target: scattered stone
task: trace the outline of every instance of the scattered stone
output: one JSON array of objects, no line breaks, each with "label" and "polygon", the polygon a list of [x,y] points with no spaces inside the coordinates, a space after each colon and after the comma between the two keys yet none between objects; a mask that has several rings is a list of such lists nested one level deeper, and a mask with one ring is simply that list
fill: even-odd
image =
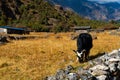
[{"label": "scattered stone", "polygon": [[118,50],[113,50],[113,51],[108,54],[110,55],[119,53],[118,52]]},{"label": "scattered stone", "polygon": [[113,63],[111,62],[120,62],[120,59],[114,58],[110,58],[109,61],[109,62]]},{"label": "scattered stone", "polygon": [[66,67],[66,70],[73,70],[74,69],[73,66],[70,65]]},{"label": "scattered stone", "polygon": [[97,77],[97,80],[109,80],[106,75],[101,75]]},{"label": "scattered stone", "polygon": [[88,61],[88,65],[90,65],[89,67],[84,69],[85,68],[79,67],[78,66],[77,71],[75,70],[74,69],[71,65],[67,66],[65,70],[58,70],[56,74],[54,75],[56,76],[51,76],[46,79],[47,80],[120,80],[120,49],[116,50],[114,50],[110,53],[105,54],[95,59]]},{"label": "scattered stone", "polygon": [[91,68],[89,69],[93,71],[96,70],[106,70],[106,72],[109,68],[106,66],[102,64],[103,65],[97,65]]},{"label": "scattered stone", "polygon": [[50,76],[45,79],[47,80],[56,80],[56,77],[54,76]]},{"label": "scattered stone", "polygon": [[65,78],[66,76],[65,71],[61,69],[62,70],[58,70],[55,76],[57,80],[61,80]]},{"label": "scattered stone", "polygon": [[119,65],[115,63],[111,63],[110,65],[109,63],[110,72],[115,72],[117,69],[117,65]]},{"label": "scattered stone", "polygon": [[117,68],[119,71],[120,69],[120,63],[119,61]]},{"label": "scattered stone", "polygon": [[107,71],[102,70],[95,70],[90,73],[94,76],[106,75],[109,74]]},{"label": "scattered stone", "polygon": [[79,78],[78,74],[74,73],[69,73],[68,76],[68,80],[78,80]]}]

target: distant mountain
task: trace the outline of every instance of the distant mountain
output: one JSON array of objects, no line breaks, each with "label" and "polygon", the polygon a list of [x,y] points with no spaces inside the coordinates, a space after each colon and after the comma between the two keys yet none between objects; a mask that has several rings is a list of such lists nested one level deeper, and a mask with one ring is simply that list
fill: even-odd
[{"label": "distant mountain", "polygon": [[116,2],[113,2],[101,4],[96,2],[85,0],[49,0],[50,2],[54,4],[58,4],[64,7],[65,8],[69,8],[71,9],[82,16],[89,19],[100,20],[119,20],[120,18],[120,4]]},{"label": "distant mountain", "polygon": [[[56,32],[67,31],[71,31],[71,27],[78,26],[90,26],[93,28],[100,28],[108,25],[106,24],[109,24],[103,21],[96,21],[99,20],[107,20],[110,18],[114,19],[116,15],[119,20],[120,16],[119,18],[119,13],[117,13],[119,9],[119,4],[114,3],[114,4],[112,2],[112,7],[111,4],[104,5],[106,4],[100,4],[95,2],[91,2],[86,0],[49,0],[49,3],[48,0],[0,0],[0,26],[7,25],[8,25],[16,27],[28,27],[36,31],[45,31],[47,32],[52,31]],[[109,15],[114,15],[115,16],[109,16],[108,13],[112,13]],[[59,5],[52,5],[54,4],[61,4]],[[90,19],[94,19],[95,20],[88,20]],[[113,6],[113,5],[116,5],[116,6],[117,7]],[[79,17],[78,13],[79,14],[81,15]],[[89,19],[85,19],[85,18],[89,18]],[[75,11],[76,13],[72,12]],[[83,16],[85,17],[80,17]],[[114,26],[113,24],[112,27]],[[78,14],[76,14],[77,12]],[[114,14],[115,12],[116,14]],[[71,11],[72,10],[74,11]]]}]

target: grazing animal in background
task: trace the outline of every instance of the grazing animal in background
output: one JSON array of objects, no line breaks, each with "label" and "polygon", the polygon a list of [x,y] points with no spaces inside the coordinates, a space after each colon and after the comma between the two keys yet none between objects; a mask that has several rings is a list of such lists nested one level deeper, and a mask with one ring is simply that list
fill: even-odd
[{"label": "grazing animal in background", "polygon": [[79,61],[80,62],[82,62],[87,61],[89,56],[90,50],[92,47],[93,46],[92,41],[92,36],[90,34],[86,33],[83,33],[79,34],[79,35],[77,39],[77,51],[73,50],[76,54],[77,58]]}]

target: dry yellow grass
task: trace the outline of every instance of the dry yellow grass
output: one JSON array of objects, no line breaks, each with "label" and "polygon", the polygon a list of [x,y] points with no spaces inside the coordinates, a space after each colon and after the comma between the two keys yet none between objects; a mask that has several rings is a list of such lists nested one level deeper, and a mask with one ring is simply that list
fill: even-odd
[{"label": "dry yellow grass", "polygon": [[[0,80],[42,80],[45,76],[54,74],[55,73],[57,69],[64,68],[68,65],[71,65],[75,67],[87,65],[85,64],[87,63],[81,64],[77,62],[76,61],[76,57],[73,52],[74,51],[71,51],[76,49],[76,41],[70,39],[70,34],[72,33],[61,33],[57,34],[49,33],[31,33],[32,36],[39,36],[43,38],[30,39],[28,40],[23,40],[13,41],[4,45],[0,46]],[[90,34],[98,36],[98,39],[93,41],[93,45],[94,45],[91,51],[90,55],[96,55],[101,52],[109,52],[113,50],[113,49],[117,49],[120,48],[120,37],[118,36],[112,36],[107,33],[109,32],[105,32],[103,33],[92,33]],[[49,38],[44,38],[44,37],[48,37]],[[58,37],[59,35],[60,37],[60,38]]]}]

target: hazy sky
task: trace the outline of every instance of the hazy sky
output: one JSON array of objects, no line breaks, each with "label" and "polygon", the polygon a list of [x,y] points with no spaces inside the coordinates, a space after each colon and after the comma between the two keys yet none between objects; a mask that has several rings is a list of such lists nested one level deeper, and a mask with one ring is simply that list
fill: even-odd
[{"label": "hazy sky", "polygon": [[91,1],[96,1],[101,3],[112,2],[119,2],[120,4],[120,0],[88,0]]}]

